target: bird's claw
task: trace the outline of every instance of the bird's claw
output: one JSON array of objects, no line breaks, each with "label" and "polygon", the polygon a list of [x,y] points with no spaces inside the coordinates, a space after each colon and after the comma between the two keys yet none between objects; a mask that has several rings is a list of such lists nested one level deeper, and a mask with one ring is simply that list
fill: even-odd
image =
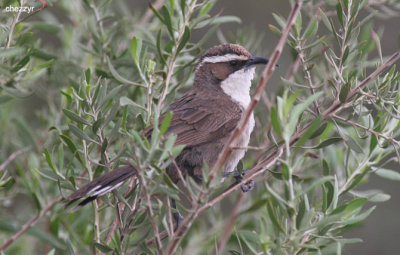
[{"label": "bird's claw", "polygon": [[[241,188],[242,192],[247,192],[253,190],[255,184],[253,179],[252,179],[247,182],[241,185]],[[234,172],[234,175],[233,175],[236,181],[236,183],[240,183],[242,182],[244,177],[249,171],[250,170],[242,170],[241,172],[237,171]]]}]

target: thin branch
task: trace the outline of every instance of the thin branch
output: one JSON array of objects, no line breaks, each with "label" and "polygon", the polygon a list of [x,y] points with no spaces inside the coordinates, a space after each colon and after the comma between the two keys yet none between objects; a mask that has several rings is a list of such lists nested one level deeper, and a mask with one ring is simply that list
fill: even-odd
[{"label": "thin branch", "polygon": [[30,150],[32,148],[29,146],[24,148],[23,148],[12,153],[0,166],[0,171],[4,170],[7,165],[12,162],[15,158],[21,154],[26,152]]},{"label": "thin branch", "polygon": [[171,236],[172,236],[174,232],[174,226],[172,217],[171,208],[171,203],[169,198],[165,199],[167,200],[167,227],[168,225],[167,231],[170,237]]},{"label": "thin branch", "polygon": [[[20,11],[19,11],[14,18],[12,22],[9,35],[7,39],[7,43],[5,49],[9,48],[11,44],[12,38],[14,31],[15,28],[18,22],[19,18],[21,14],[21,11]],[[22,0],[21,0],[20,4],[21,8],[22,11],[23,4],[24,6],[24,1]]]},{"label": "thin branch", "polygon": [[221,236],[218,243],[217,249],[214,254],[216,255],[218,254],[222,254],[223,251],[230,236],[232,232],[241,206],[243,202],[245,197],[245,193],[241,192],[239,192],[239,198],[237,199],[235,204],[230,214],[225,226],[224,231]]},{"label": "thin branch", "polygon": [[[314,87],[312,80],[310,71],[308,67],[304,58],[304,51],[303,46],[305,45],[301,45],[301,49],[298,55],[298,59],[300,59],[303,69],[305,73],[305,77],[309,86],[310,91],[313,96],[315,94]],[[313,101],[314,107],[318,115],[321,113],[317,100]],[[303,41],[303,44],[306,42],[304,41]]]},{"label": "thin branch", "polygon": [[178,38],[176,40],[176,46],[173,51],[171,55],[166,77],[165,82],[164,88],[161,94],[161,96],[159,100],[158,109],[158,114],[160,117],[160,113],[167,94],[170,82],[171,82],[172,76],[174,72],[178,51],[178,46],[180,43],[182,39],[184,34],[185,28],[189,24],[190,18],[193,13],[197,0],[193,0],[193,1],[189,7],[188,5],[187,17],[183,17],[184,21],[180,29]]},{"label": "thin branch", "polygon": [[168,151],[169,155],[172,160],[172,162],[174,166],[177,170],[178,177],[182,184],[185,189],[185,194],[189,199],[191,202],[195,200],[194,199],[190,191],[189,193],[189,189],[185,179],[182,174],[183,173],[179,167],[171,151]]},{"label": "thin branch", "polygon": [[351,125],[362,129],[375,135],[376,136],[382,137],[384,139],[390,142],[395,144],[400,147],[400,141],[398,141],[393,138],[383,134],[375,131],[369,128],[363,126],[350,120],[348,120],[344,118],[337,115],[332,115],[332,117],[346,123]]},{"label": "thin branch", "polygon": [[[205,203],[199,208],[198,213],[199,214],[207,210],[240,188],[242,184],[247,182],[253,179],[263,173],[268,169],[269,169],[280,159],[283,154],[285,150],[285,145],[280,145],[277,149],[273,154],[260,161],[256,166],[252,167],[248,173],[244,177],[241,183],[236,183],[231,186],[220,194],[214,198]],[[300,131],[302,132],[297,133],[296,140],[303,134],[305,130]]]},{"label": "thin branch", "polygon": [[146,200],[146,205],[148,213],[153,230],[156,241],[156,244],[158,251],[159,254],[162,255],[164,254],[162,250],[162,245],[160,235],[160,231],[159,233],[158,227],[155,221],[155,218],[153,210],[151,203],[151,199],[145,184],[144,181],[144,179],[141,175],[140,180],[141,178],[143,192]]},{"label": "thin branch", "polygon": [[0,252],[2,252],[10,245],[15,241],[31,227],[37,223],[54,205],[62,199],[62,196],[59,196],[53,200],[44,208],[40,211],[39,215],[38,215],[34,217],[30,220],[16,233],[4,242],[0,247]]},{"label": "thin branch", "polygon": [[[116,206],[117,214],[114,220],[105,240],[105,242],[107,245],[111,242],[112,236],[112,235],[115,231],[117,226],[121,223],[120,218],[121,213],[125,208],[125,203],[121,204],[121,206],[119,207],[117,202]],[[124,196],[127,196],[132,190],[135,185],[136,180],[137,180],[136,176],[133,176],[129,185],[128,188],[124,194]]]}]

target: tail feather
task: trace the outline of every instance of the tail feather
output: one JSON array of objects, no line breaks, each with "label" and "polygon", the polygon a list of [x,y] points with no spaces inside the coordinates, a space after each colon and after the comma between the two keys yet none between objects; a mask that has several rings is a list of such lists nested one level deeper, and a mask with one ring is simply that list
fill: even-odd
[{"label": "tail feather", "polygon": [[137,174],[137,170],[132,166],[128,165],[109,172],[101,176],[89,183],[85,185],[76,191],[66,198],[69,202],[64,206],[67,207],[79,200],[83,199],[76,207],[78,208],[83,206],[101,196],[117,188],[123,184],[126,180],[133,176]]}]

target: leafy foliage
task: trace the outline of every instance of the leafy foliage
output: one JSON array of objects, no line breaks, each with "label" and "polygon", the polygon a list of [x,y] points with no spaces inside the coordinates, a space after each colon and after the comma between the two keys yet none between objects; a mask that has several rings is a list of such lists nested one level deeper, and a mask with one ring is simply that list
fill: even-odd
[{"label": "leafy foliage", "polygon": [[[215,181],[197,184],[190,179],[177,187],[169,178],[164,170],[182,150],[183,146],[174,146],[176,136],[163,137],[172,115],[159,119],[169,104],[192,84],[195,64],[209,37],[217,34],[223,40],[241,44],[254,51],[259,50],[261,41],[253,29],[238,31],[237,35],[225,35],[219,25],[241,21],[235,16],[211,15],[215,1],[180,0],[156,1],[145,13],[131,12],[124,1],[87,1],[47,1],[49,7],[40,10],[41,3],[34,3],[35,11],[32,15],[1,12],[0,36],[0,189],[2,208],[0,212],[0,235],[4,240],[22,228],[23,224],[43,210],[56,196],[64,197],[93,178],[129,162],[140,170],[137,178],[87,207],[75,212],[65,210],[62,203],[55,204],[40,219],[40,224],[33,226],[5,250],[5,254],[86,254],[98,252],[113,254],[158,254],[172,243],[175,237],[170,215],[173,211],[167,197],[175,198],[183,215],[189,214],[192,205],[202,205],[219,196],[231,183]],[[391,1],[377,5],[373,2],[340,0],[333,6],[323,3],[316,5],[311,1],[301,9],[287,42],[293,57],[293,64],[282,81],[281,89],[275,94],[265,98],[256,111],[257,126],[251,143],[256,150],[249,150],[241,167],[250,168],[282,147],[285,152],[277,164],[256,181],[256,189],[246,195],[234,193],[204,212],[204,217],[196,218],[179,244],[178,254],[222,254],[228,251],[232,254],[326,254],[339,253],[344,245],[360,241],[342,238],[342,233],[363,221],[376,208],[366,206],[367,202],[384,202],[391,197],[380,191],[359,191],[360,184],[367,182],[371,174],[395,181],[400,181],[400,174],[387,162],[399,162],[399,95],[400,75],[394,65],[382,75],[366,81],[368,75],[388,60],[380,48],[380,31],[374,32],[372,21],[386,10],[381,6],[393,6]],[[277,24],[269,26],[273,34],[280,36],[287,22],[281,15],[272,14]],[[155,125],[150,142],[144,137],[143,130],[150,125]],[[5,1],[6,6],[26,6],[26,1]],[[194,32],[204,33],[200,41],[195,42],[190,38]],[[358,15],[362,11],[380,10],[365,17]],[[63,13],[63,18],[57,17],[52,8]],[[227,246],[220,240],[227,234]],[[207,194],[198,201],[199,193]],[[392,16],[398,15],[393,7]],[[29,245],[34,238],[34,247]]]}]

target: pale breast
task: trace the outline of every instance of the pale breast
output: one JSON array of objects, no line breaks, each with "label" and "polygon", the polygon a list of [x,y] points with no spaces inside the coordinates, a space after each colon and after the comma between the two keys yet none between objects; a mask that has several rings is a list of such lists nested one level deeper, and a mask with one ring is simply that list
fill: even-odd
[{"label": "pale breast", "polygon": [[[232,146],[235,147],[247,147],[249,143],[251,134],[254,128],[255,123],[253,114],[251,114],[250,118],[244,129],[242,133],[236,140],[233,144]],[[234,171],[236,167],[240,160],[244,157],[246,151],[247,150],[242,148],[240,149],[233,149],[232,153],[228,159],[225,165],[224,173],[228,173]]]}]

